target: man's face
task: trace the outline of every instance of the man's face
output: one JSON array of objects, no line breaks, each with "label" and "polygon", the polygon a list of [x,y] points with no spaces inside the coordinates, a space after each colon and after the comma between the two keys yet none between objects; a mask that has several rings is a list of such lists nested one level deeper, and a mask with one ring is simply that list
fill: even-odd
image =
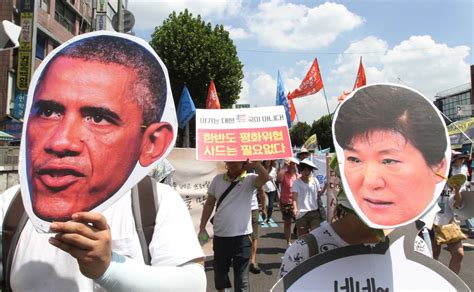
[{"label": "man's face", "polygon": [[74,58],[58,57],[49,68],[35,95],[27,126],[27,163],[32,204],[33,210],[37,216],[47,220],[67,220],[74,212],[91,210],[113,195],[127,179],[139,158],[142,133],[140,127],[142,123],[142,111],[133,99],[133,93],[129,92],[137,77],[134,71],[123,66],[115,64],[106,64]]}]

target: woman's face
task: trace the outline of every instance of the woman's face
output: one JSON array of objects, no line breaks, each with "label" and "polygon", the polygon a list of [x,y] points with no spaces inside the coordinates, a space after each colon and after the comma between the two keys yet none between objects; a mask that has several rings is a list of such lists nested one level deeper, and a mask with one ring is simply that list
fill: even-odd
[{"label": "woman's face", "polygon": [[386,226],[395,226],[409,221],[419,216],[433,200],[434,196],[436,183],[441,182],[442,178],[436,175],[435,172],[445,173],[446,162],[436,166],[428,166],[420,151],[400,134],[392,131],[373,131],[368,135],[364,134],[353,138],[351,145],[344,150],[344,175],[356,204],[368,219],[375,224]]}]

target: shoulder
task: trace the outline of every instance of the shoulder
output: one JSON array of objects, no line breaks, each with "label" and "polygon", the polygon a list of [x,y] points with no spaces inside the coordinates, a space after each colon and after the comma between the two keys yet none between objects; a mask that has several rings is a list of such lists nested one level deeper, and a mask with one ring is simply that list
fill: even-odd
[{"label": "shoulder", "polygon": [[282,260],[282,264],[280,268],[280,277],[284,276],[290,271],[297,266],[309,258],[309,252],[308,247],[306,243],[303,239],[298,239],[287,249]]},{"label": "shoulder", "polygon": [[6,210],[9,206],[14,196],[19,189],[20,187],[20,185],[15,185],[4,191],[1,195],[2,209],[6,211]]},{"label": "shoulder", "polygon": [[178,192],[170,186],[166,184],[156,182],[157,194],[157,196],[159,203],[182,203],[182,199]]}]

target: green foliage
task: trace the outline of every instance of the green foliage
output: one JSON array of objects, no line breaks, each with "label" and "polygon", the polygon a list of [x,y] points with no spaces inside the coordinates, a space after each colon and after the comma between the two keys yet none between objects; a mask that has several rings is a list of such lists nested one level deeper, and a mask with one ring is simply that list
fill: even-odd
[{"label": "green foliage", "polygon": [[336,151],[335,150],[332,137],[332,133],[331,129],[332,123],[331,119],[332,115],[326,115],[321,117],[318,121],[314,121],[311,127],[310,132],[312,134],[316,133],[317,135],[318,140],[318,144],[321,149],[324,149],[330,147],[331,151],[332,152]]},{"label": "green foliage", "polygon": [[205,23],[198,14],[196,18],[186,10],[177,15],[174,11],[160,26],[155,28],[150,43],[165,64],[168,70],[175,103],[177,106],[184,84],[186,84],[197,108],[205,108],[210,79],[214,80],[220,103],[222,108],[228,108],[238,100],[241,89],[241,81],[243,77],[242,64],[238,58],[236,48],[228,32],[220,25],[216,25],[213,29],[211,23]]},{"label": "green foliage", "polygon": [[310,136],[310,132],[311,128],[306,122],[299,122],[293,126],[290,130],[290,138],[293,146],[301,147],[304,143]]}]

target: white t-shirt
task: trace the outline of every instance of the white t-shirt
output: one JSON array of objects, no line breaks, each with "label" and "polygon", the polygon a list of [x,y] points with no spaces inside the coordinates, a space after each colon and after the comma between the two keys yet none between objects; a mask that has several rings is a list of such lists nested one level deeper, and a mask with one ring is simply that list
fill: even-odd
[{"label": "white t-shirt", "polygon": [[[77,262],[73,257],[48,243],[48,238],[54,235],[37,233],[30,221],[28,221],[21,235],[16,249],[11,272],[11,286],[14,291],[105,291],[102,287],[90,279],[81,274]],[[178,266],[196,258],[202,258],[204,255],[197,239],[189,213],[179,194],[169,186],[162,184],[157,184],[159,207],[152,241],[149,246],[152,266]],[[131,207],[131,195],[129,191],[103,213],[111,229],[112,241],[112,250],[117,253],[128,257],[141,263],[144,262]],[[1,199],[1,216],[2,221],[13,196],[17,190],[18,186],[5,191]]]},{"label": "white t-shirt", "polygon": [[300,178],[294,181],[291,189],[292,193],[297,193],[297,203],[298,213],[296,219],[300,218],[309,211],[316,210],[318,209],[317,194],[321,189],[318,181],[311,176],[308,183],[306,183]]},{"label": "white t-shirt", "polygon": [[256,196],[259,196],[258,191],[258,189],[254,189],[251,203],[251,210],[255,210],[259,209],[258,202],[258,197]]},{"label": "white t-shirt", "polygon": [[[334,230],[328,222],[323,222],[319,227],[311,231],[311,234],[316,237],[319,250],[318,254],[326,252],[330,250],[350,245],[342,239]],[[281,267],[280,268],[280,278],[285,275],[291,270],[309,258],[309,249],[305,241],[301,239],[298,239],[287,249],[283,258]],[[414,245],[414,250],[423,254],[429,257],[432,257],[431,253],[425,241],[417,236]]]},{"label": "white t-shirt", "polygon": [[[214,230],[214,235],[221,237],[231,237],[250,234],[252,233],[251,210],[251,203],[255,188],[255,180],[258,175],[251,173],[246,175],[243,179],[238,182],[221,203],[214,217],[214,222],[213,226]],[[231,182],[224,179],[224,174],[220,174],[215,176],[208,189],[208,194],[214,196],[217,202]]]},{"label": "white t-shirt", "polygon": [[467,166],[463,164],[461,167],[452,166],[451,172],[450,174],[451,176],[459,174],[462,174],[466,176],[466,182],[461,186],[460,191],[466,191],[467,186],[471,185],[470,184],[468,180],[467,182],[468,173],[468,169]]},{"label": "white t-shirt", "polygon": [[276,168],[274,167],[273,166],[269,173],[270,179],[270,180],[265,183],[264,187],[264,191],[268,193],[269,192],[271,192],[276,191],[276,187],[275,182],[277,175]]}]

